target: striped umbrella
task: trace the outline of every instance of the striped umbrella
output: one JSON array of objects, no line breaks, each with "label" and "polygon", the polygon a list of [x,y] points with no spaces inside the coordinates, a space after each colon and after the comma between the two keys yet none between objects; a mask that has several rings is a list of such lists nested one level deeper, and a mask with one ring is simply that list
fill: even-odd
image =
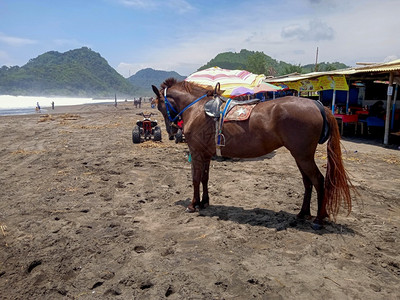
[{"label": "striped umbrella", "polygon": [[277,86],[264,82],[261,83],[253,89],[253,92],[256,93],[272,92],[284,89],[281,87]]},{"label": "striped umbrella", "polygon": [[242,87],[252,89],[261,83],[265,77],[263,74],[259,75],[243,70],[232,70],[224,69],[217,67],[213,67],[207,69],[196,72],[187,77],[185,80],[199,84],[199,85],[216,87],[214,86],[219,82],[221,86],[221,90],[225,90],[223,96],[229,97],[235,88]]}]

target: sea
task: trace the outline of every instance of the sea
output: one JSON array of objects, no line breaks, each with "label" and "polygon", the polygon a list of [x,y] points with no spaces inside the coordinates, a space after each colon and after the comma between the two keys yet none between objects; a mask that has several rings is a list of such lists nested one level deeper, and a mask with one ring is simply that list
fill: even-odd
[{"label": "sea", "polygon": [[51,110],[52,103],[53,101],[55,106],[66,106],[87,104],[106,103],[114,103],[115,99],[105,99],[79,98],[57,97],[42,97],[26,96],[22,96],[0,95],[0,116],[33,114],[36,113],[36,108],[39,103],[39,105],[42,113],[44,113]]}]

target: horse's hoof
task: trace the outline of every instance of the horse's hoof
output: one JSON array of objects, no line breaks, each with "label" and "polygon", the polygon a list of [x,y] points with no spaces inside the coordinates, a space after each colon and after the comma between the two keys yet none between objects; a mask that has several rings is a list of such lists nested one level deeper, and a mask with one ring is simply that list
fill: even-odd
[{"label": "horse's hoof", "polygon": [[323,229],[323,225],[321,224],[316,223],[312,223],[312,226],[313,230],[319,230]]},{"label": "horse's hoof", "polygon": [[307,214],[300,214],[300,213],[296,215],[296,218],[300,220],[309,220],[313,217],[311,215]]},{"label": "horse's hoof", "polygon": [[209,203],[202,203],[200,207],[202,209],[207,209],[205,208],[209,207]]},{"label": "horse's hoof", "polygon": [[197,208],[187,207],[186,210],[186,212],[191,213],[193,213],[197,211]]}]

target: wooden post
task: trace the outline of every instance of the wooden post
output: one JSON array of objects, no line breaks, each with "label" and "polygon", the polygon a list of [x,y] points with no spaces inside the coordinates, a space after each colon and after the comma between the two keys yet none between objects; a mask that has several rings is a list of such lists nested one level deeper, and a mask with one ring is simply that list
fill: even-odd
[{"label": "wooden post", "polygon": [[390,120],[391,102],[393,91],[393,76],[394,78],[393,72],[390,72],[389,79],[389,84],[387,94],[386,113],[385,127],[384,138],[384,145],[388,145],[389,134],[390,128]]}]

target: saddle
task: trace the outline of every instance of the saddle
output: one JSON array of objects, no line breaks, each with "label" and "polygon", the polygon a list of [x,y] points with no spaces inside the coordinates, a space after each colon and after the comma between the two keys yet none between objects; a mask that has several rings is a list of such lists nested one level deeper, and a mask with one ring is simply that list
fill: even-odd
[{"label": "saddle", "polygon": [[[216,124],[215,128],[216,132],[215,131],[216,154],[217,156],[221,157],[221,147],[225,146],[225,137],[222,132],[223,124],[225,119],[231,111],[234,112],[235,117],[227,118],[227,121],[240,121],[247,120],[251,113],[251,111],[255,106],[255,105],[261,101],[260,99],[253,99],[242,101],[234,100],[220,96],[217,92],[220,87],[218,82],[215,88],[214,95],[213,99],[209,100],[204,107],[206,115],[214,118]],[[241,107],[241,110],[236,108]]]},{"label": "saddle", "polygon": [[[207,115],[213,118],[219,119],[221,118],[225,119],[226,116],[232,111],[238,111],[237,106],[247,106],[246,111],[247,118],[239,118],[238,121],[246,120],[249,116],[252,108],[262,100],[258,99],[252,99],[243,101],[239,100],[230,99],[220,96],[214,96],[214,98],[210,100],[205,104],[204,108]],[[232,117],[230,121],[234,120]]]}]

